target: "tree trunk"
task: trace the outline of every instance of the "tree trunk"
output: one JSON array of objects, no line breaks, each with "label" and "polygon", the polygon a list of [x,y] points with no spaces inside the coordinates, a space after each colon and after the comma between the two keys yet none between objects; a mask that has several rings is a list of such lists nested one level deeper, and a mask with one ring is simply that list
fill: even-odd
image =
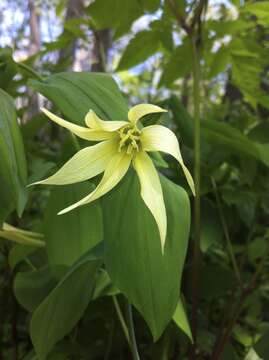
[{"label": "tree trunk", "polygon": [[109,29],[103,29],[105,30],[94,31],[96,30],[93,31],[94,39],[94,44],[92,54],[93,59],[91,69],[94,72],[105,72],[106,70],[108,51],[111,45],[112,40],[111,39],[111,30]]}]

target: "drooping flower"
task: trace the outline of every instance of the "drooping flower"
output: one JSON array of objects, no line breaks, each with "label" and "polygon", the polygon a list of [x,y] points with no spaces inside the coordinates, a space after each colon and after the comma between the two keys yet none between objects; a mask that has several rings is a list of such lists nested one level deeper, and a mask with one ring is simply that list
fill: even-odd
[{"label": "drooping flower", "polygon": [[62,210],[58,214],[63,214],[97,199],[105,194],[118,184],[132,164],[139,178],[141,189],[141,197],[152,214],[157,224],[159,230],[162,248],[164,250],[167,228],[167,218],[162,189],[158,174],[148,152],[160,151],[172,155],[180,164],[193,194],[195,194],[193,179],[182,159],[178,141],[174,133],[169,129],[160,125],[153,125],[141,128],[138,125],[138,121],[147,114],[165,112],[167,111],[155,105],[145,104],[140,104],[131,108],[128,113],[128,121],[103,121],[91,109],[86,115],[85,120],[86,128],[69,122],[57,116],[45,109],[41,109],[52,121],[67,129],[80,138],[91,141],[102,141],[95,145],[84,148],[78,152],[53,175],[46,179],[33,184],[42,184],[63,185],[75,183],[90,179],[103,172],[103,177],[93,192],[79,201]]},{"label": "drooping flower", "polygon": [[0,230],[0,238],[2,238],[8,240],[13,241],[20,244],[39,247],[43,247],[45,246],[45,242],[43,240],[43,234],[17,228],[7,223],[3,223],[2,227]]}]

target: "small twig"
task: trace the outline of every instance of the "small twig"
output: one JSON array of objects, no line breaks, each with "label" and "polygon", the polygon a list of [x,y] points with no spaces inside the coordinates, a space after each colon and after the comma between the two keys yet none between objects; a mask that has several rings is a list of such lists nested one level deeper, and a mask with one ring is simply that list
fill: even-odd
[{"label": "small twig", "polygon": [[231,335],[233,329],[241,313],[244,304],[248,296],[252,293],[256,286],[257,279],[261,272],[265,264],[268,255],[269,249],[269,245],[264,255],[256,269],[256,270],[251,279],[248,286],[242,288],[240,297],[239,302],[235,307],[231,319],[226,328],[223,334],[216,342],[213,352],[212,356],[212,360],[219,360],[220,357]]},{"label": "small twig", "polygon": [[173,14],[178,22],[179,26],[183,28],[187,34],[191,35],[191,29],[186,22],[186,20],[183,14],[181,14],[180,10],[177,6],[174,0],[168,0],[168,3],[173,13]]},{"label": "small twig", "polygon": [[200,0],[200,1],[195,10],[194,9],[194,14],[191,23],[190,27],[192,30],[199,21],[200,21],[202,13],[204,9],[205,8],[206,8],[208,0]]}]

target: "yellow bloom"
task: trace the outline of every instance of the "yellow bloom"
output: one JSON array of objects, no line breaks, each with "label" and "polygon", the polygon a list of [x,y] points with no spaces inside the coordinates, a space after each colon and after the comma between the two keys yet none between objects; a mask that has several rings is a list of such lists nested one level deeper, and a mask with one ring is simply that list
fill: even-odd
[{"label": "yellow bloom", "polygon": [[91,141],[102,141],[97,144],[78,151],[58,172],[46,179],[34,184],[45,184],[62,185],[74,183],[90,179],[103,172],[104,172],[102,179],[94,191],[76,203],[58,213],[63,214],[80,206],[91,202],[104,195],[117,185],[127,172],[128,168],[132,163],[138,175],[141,187],[141,197],[157,222],[161,240],[162,249],[164,249],[167,229],[167,222],[166,213],[162,190],[158,174],[152,161],[147,152],[160,151],[170,154],[175,157],[181,166],[193,193],[194,187],[193,180],[183,161],[177,139],[174,133],[166,127],[159,125],[153,125],[142,128],[138,128],[138,121],[147,114],[165,112],[167,111],[155,105],[141,104],[131,108],[128,113],[128,121],[103,121],[90,109],[85,118],[86,127],[79,126],[69,122],[53,114],[45,109],[41,109],[51,120],[66,128],[79,137]]},{"label": "yellow bloom", "polygon": [[38,233],[20,229],[6,223],[3,223],[2,229],[0,229],[0,238],[3,238],[7,240],[13,241],[20,244],[39,247],[43,247],[45,246],[45,242],[41,239],[43,238],[43,234]]}]

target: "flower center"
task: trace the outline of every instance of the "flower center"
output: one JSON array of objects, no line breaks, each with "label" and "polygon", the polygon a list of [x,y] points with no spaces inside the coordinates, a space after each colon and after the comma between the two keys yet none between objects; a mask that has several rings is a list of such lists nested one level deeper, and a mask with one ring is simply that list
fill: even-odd
[{"label": "flower center", "polygon": [[120,139],[118,151],[120,152],[125,150],[127,154],[131,154],[135,151],[139,151],[140,149],[140,136],[141,132],[135,125],[129,124],[119,130]]}]

